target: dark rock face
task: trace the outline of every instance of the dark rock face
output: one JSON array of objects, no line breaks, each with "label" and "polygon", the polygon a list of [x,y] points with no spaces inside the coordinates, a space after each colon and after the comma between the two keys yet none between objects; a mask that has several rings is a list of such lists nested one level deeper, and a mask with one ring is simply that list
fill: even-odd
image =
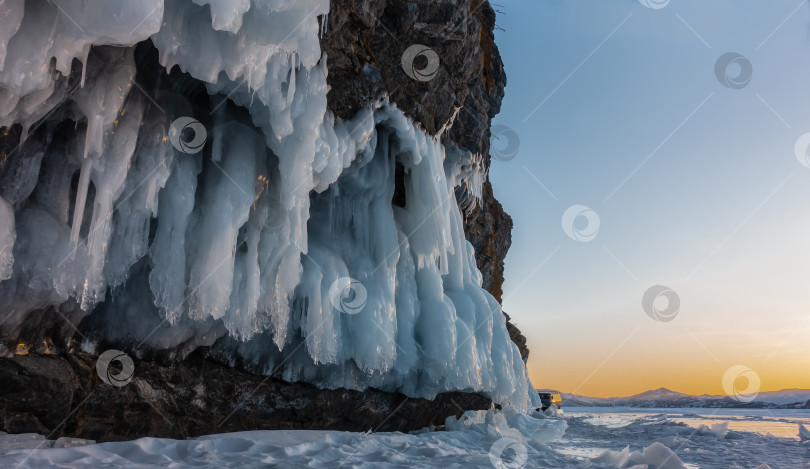
[{"label": "dark rock face", "polygon": [[[330,88],[328,106],[339,117],[348,118],[367,103],[386,96],[433,135],[452,120],[452,125],[443,137],[470,151],[484,156],[485,166],[489,166],[490,121],[499,112],[506,82],[502,60],[494,40],[495,13],[487,0],[470,0],[454,2],[430,0],[399,1],[377,0],[332,0],[328,20],[328,31],[321,40],[322,51],[327,52]],[[501,300],[505,257],[511,244],[512,220],[495,198],[487,176],[480,205],[469,208],[465,214],[465,233],[475,249],[477,264],[483,275],[483,285],[496,299]],[[406,74],[402,64],[403,52],[413,44],[425,45],[437,53],[441,64],[435,77],[426,81],[415,80]],[[525,338],[510,321],[507,326],[525,361],[529,354]],[[416,62],[417,69],[425,67],[427,59],[423,64]]]},{"label": "dark rock face", "polygon": [[[499,112],[506,82],[506,78],[493,34],[495,14],[487,0],[463,0],[455,2],[430,0],[400,1],[376,0],[332,0],[328,20],[328,30],[321,40],[322,50],[327,53],[330,89],[328,97],[329,107],[339,117],[348,118],[369,102],[385,95],[431,134],[435,134],[456,115],[455,120],[446,137],[470,151],[488,155],[490,119]],[[415,43],[430,47],[438,56],[440,64],[437,74],[428,81],[415,80],[406,74],[402,64],[402,56],[406,49]],[[417,69],[425,66],[418,59],[414,62]]]},{"label": "dark rock face", "polygon": [[487,179],[483,186],[481,205],[471,207],[465,217],[465,233],[475,249],[477,265],[483,276],[483,286],[500,302],[502,298],[502,290],[504,266],[504,259],[511,244],[511,231],[513,224],[511,217],[504,210],[493,194],[491,183]]},{"label": "dark rock face", "polygon": [[139,359],[133,380],[121,388],[103,383],[96,371],[96,356],[81,352],[56,355],[36,354],[0,358],[0,419],[3,431],[14,433],[34,432],[46,435],[67,435],[99,441],[123,440],[146,436],[182,439],[187,437],[252,429],[323,429],[362,432],[369,431],[392,431],[442,425],[448,415],[460,416],[467,409],[488,409],[493,403],[487,398],[477,394],[456,392],[440,394],[432,401],[369,389],[362,392],[343,389],[325,390],[303,383],[289,383],[269,377],[257,376],[203,358],[196,352],[182,362],[164,364]]}]

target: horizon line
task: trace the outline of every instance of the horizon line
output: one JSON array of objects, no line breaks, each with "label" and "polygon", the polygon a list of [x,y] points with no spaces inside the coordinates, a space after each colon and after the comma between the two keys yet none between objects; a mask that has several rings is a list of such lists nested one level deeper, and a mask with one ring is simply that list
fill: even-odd
[{"label": "horizon line", "polygon": [[[709,396],[718,397],[730,397],[726,394],[712,394],[708,393],[698,394],[693,394],[677,391],[664,387],[657,388],[639,392],[635,394],[624,396],[616,396],[604,397],[590,396],[562,391],[555,391],[562,394],[566,394],[576,396],[595,399],[618,399],[635,397],[653,391],[664,390],[683,395],[693,397]],[[772,393],[788,391],[803,391],[810,392],[810,389],[802,388],[782,388],[784,389],[772,390],[759,390],[756,394]],[[554,391],[550,388],[535,388],[536,391]]]}]

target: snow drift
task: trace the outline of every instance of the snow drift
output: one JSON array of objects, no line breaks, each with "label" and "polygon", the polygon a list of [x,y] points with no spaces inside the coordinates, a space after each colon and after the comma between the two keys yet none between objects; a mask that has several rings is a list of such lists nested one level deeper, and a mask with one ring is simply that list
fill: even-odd
[{"label": "snow drift", "polygon": [[[249,431],[201,436],[193,439],[179,440],[147,437],[129,441],[100,443],[76,438],[60,438],[52,441],[38,434],[7,435],[0,431],[0,463],[5,467],[22,466],[34,468],[67,467],[149,468],[160,467],[184,468],[189,467],[297,467],[398,468],[402,467],[431,468],[442,466],[483,468],[562,467],[561,460],[570,468],[572,460],[552,453],[542,441],[559,438],[566,426],[564,420],[548,420],[533,413],[517,414],[508,419],[493,409],[478,415],[467,415],[459,422],[452,415],[447,421],[455,430],[435,432],[425,428],[410,434],[396,432],[362,433],[305,430]],[[530,422],[548,422],[544,428]],[[522,421],[519,427],[510,426],[517,420]]]},{"label": "snow drift", "polygon": [[[465,239],[455,190],[480,195],[482,158],[425,133],[391,103],[383,100],[344,122],[326,110],[327,72],[317,35],[327,22],[328,0],[145,0],[140,2],[8,0],[0,2],[0,123],[20,139],[0,163],[0,304],[4,315],[3,330],[13,336],[36,312],[67,317],[97,339],[126,344],[133,350],[155,349],[183,353],[202,345],[222,359],[289,380],[304,380],[326,387],[379,388],[427,398],[446,390],[482,391],[498,402],[525,408],[539,404],[516,345],[510,341],[499,305],[482,287],[471,246]],[[144,89],[132,45],[150,39],[166,72],[179,69],[205,85],[206,107],[166,88]],[[404,194],[404,204],[391,203],[396,190]]]}]

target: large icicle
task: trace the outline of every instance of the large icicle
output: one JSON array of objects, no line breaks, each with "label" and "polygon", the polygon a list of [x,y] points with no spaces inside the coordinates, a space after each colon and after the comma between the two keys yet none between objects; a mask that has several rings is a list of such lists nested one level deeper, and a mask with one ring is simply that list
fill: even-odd
[{"label": "large icicle", "polygon": [[14,212],[13,208],[7,201],[0,197],[0,281],[11,278],[13,270],[13,261],[14,263],[13,250],[16,236]]}]

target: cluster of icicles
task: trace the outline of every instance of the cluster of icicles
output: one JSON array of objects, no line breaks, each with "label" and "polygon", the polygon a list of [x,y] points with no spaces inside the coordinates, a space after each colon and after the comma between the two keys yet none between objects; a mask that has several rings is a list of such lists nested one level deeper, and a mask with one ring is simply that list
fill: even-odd
[{"label": "cluster of icicles", "polygon": [[[14,333],[36,310],[61,314],[98,339],[128,344],[134,350],[148,348],[183,352],[207,345],[213,355],[291,380],[304,380],[326,387],[379,388],[427,398],[445,390],[483,391],[497,401],[526,408],[537,399],[516,346],[509,339],[498,303],[482,287],[454,191],[459,185],[480,192],[481,158],[428,136],[390,102],[379,102],[346,121],[334,117],[326,108],[327,72],[317,37],[328,9],[328,0],[144,0],[134,2],[7,0],[0,2],[0,126],[19,130],[19,144],[6,152],[0,165],[0,307],[3,331]],[[137,83],[133,44],[150,39],[167,71],[175,66],[206,85],[211,105],[209,115],[199,116],[186,98],[169,92],[144,89]],[[399,170],[405,204],[392,204]],[[192,136],[177,128],[178,122],[191,125]]]}]

